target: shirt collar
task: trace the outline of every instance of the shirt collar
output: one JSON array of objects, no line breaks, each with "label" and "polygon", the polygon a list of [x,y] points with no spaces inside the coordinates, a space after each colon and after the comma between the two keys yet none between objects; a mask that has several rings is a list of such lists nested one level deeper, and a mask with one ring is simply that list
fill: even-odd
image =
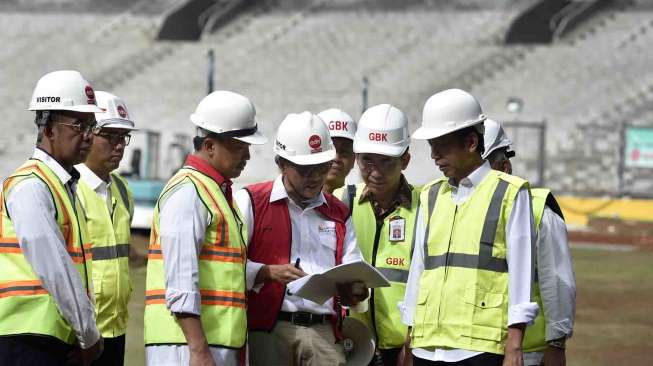
[{"label": "shirt collar", "polygon": [[[287,191],[283,183],[283,176],[279,175],[273,182],[272,190],[270,196],[270,203],[280,200],[284,199],[289,198]],[[324,194],[321,191],[315,202],[306,208],[312,208],[321,206],[323,204],[327,204]]]},{"label": "shirt collar", "polygon": [[[478,186],[481,182],[487,175],[491,169],[489,162],[486,160],[483,164],[473,171],[466,177],[460,180],[459,186],[463,186],[469,188]],[[449,178],[449,183],[452,187],[456,187],[453,184],[453,180]]]},{"label": "shirt collar", "polygon": [[96,192],[104,191],[108,190],[110,183],[103,180],[89,168],[83,163],[75,166],[75,168],[79,171],[80,175],[80,179],[83,181],[91,188]]},{"label": "shirt collar", "polygon": [[[400,178],[400,183],[394,199],[393,207],[401,206],[409,210],[411,209],[412,203],[412,191],[413,187],[408,183],[403,173]],[[363,190],[359,199],[359,203],[362,203],[368,200],[373,203],[373,196],[366,185]]]},{"label": "shirt collar", "polygon": [[222,187],[225,185],[229,188],[233,182],[229,179],[225,178],[222,174],[205,160],[193,154],[189,154],[184,164],[185,165],[197,170],[213,179]]},{"label": "shirt collar", "polygon": [[74,183],[80,178],[80,173],[73,167],[70,172],[66,171],[64,167],[53,157],[45,151],[37,147],[34,151],[32,158],[42,161],[44,164],[50,168],[64,185],[68,183],[71,179]]}]

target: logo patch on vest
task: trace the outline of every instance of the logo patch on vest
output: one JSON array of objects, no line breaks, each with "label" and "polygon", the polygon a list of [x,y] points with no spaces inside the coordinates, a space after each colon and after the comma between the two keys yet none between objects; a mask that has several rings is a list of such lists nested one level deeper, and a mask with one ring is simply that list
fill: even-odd
[{"label": "logo patch on vest", "polygon": [[389,224],[389,242],[399,242],[405,240],[405,219],[401,217],[397,216],[390,219]]},{"label": "logo patch on vest", "polygon": [[327,223],[322,223],[318,225],[318,230],[319,234],[335,234],[335,223],[331,222],[325,222]]}]

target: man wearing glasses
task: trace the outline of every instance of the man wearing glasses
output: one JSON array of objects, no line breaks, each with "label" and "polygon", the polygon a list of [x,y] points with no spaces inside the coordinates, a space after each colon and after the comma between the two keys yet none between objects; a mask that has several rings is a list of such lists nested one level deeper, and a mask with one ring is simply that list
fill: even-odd
[{"label": "man wearing glasses", "polygon": [[92,365],[122,365],[124,361],[125,337],[128,317],[127,306],[131,293],[131,287],[128,262],[129,256],[130,226],[133,215],[133,199],[125,180],[116,172],[130,139],[130,132],[134,130],[134,122],[130,119],[125,104],[121,98],[103,91],[96,91],[97,105],[105,111],[95,115],[100,131],[94,134],[92,147],[84,163],[76,166],[81,175],[77,195],[85,211],[93,257],[93,283],[97,314],[97,325],[104,339],[104,351],[100,359],[96,360]]},{"label": "man wearing glasses", "polygon": [[0,229],[0,344],[0,365],[65,365],[67,361],[86,366],[102,352],[102,339],[96,325],[92,297],[91,255],[83,210],[75,194],[79,174],[73,165],[83,162],[91,149],[92,133],[97,131],[94,113],[102,112],[96,103],[93,89],[78,71],[55,71],[42,77],[35,87],[29,109],[36,112],[35,122],[38,130],[37,146],[32,157],[4,181],[0,206],[2,213],[2,225]]},{"label": "man wearing glasses", "polygon": [[368,310],[363,313],[352,312],[351,315],[360,319],[374,332],[377,342],[375,365],[398,365],[401,353],[405,354],[404,343],[407,328],[401,321],[397,303],[403,300],[411,257],[411,251],[415,241],[414,234],[420,190],[409,184],[402,173],[407,167],[410,160],[409,146],[410,142],[407,120],[403,112],[387,103],[368,108],[361,117],[353,143],[353,147],[364,184],[349,185],[333,194],[341,198],[350,208],[356,234],[365,260],[373,265],[391,281],[391,287],[371,290]]},{"label": "man wearing glasses", "polygon": [[345,354],[342,346],[336,341],[339,337],[337,323],[341,314],[340,305],[355,305],[367,297],[368,289],[348,283],[338,287],[339,302],[332,298],[323,304],[314,303],[286,292],[286,284],[309,273],[320,273],[338,264],[362,260],[346,206],[331,194],[322,192],[326,177],[336,153],[327,126],[318,116],[307,111],[300,114],[289,114],[279,126],[274,147],[275,159],[281,173],[274,181],[251,185],[237,192],[235,198],[243,214],[249,234],[247,274],[248,296],[249,356],[251,365],[345,365]]},{"label": "man wearing glasses", "polygon": [[147,267],[145,322],[146,361],[148,365],[208,365],[239,366],[240,349],[245,345],[247,328],[245,276],[246,254],[245,230],[238,209],[232,202],[231,180],[240,175],[250,157],[249,148],[250,144],[264,144],[267,140],[257,129],[254,106],[247,97],[228,91],[215,91],[204,98],[189,119],[197,128],[197,135],[194,139],[195,152],[188,157],[183,167],[171,178],[160,196],[155,208]]}]

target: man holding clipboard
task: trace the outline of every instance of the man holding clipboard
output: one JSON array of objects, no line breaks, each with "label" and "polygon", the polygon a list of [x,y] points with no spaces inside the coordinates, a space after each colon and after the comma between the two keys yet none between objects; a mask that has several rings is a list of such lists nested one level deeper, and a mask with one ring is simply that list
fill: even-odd
[{"label": "man holding clipboard", "polygon": [[[321,273],[339,264],[363,260],[356,241],[347,207],[330,194],[321,192],[328,171],[336,154],[327,127],[320,118],[309,112],[287,115],[278,130],[274,150],[281,175],[272,181],[251,185],[235,193],[235,199],[243,214],[249,235],[247,273],[248,309],[250,362],[253,366],[301,364],[322,365],[345,365],[345,355],[342,345],[337,343],[340,306],[333,298],[320,304],[286,293],[286,284],[309,273]],[[355,293],[351,282],[338,286],[338,297],[342,305],[354,305],[366,298],[369,292],[364,287]]]}]

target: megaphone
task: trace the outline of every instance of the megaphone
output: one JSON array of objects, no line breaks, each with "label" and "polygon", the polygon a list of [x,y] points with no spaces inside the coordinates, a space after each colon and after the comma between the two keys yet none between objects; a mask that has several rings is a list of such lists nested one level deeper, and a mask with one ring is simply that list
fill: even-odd
[{"label": "megaphone", "polygon": [[350,317],[345,317],[342,326],[343,341],[342,341],[346,356],[346,366],[367,366],[373,357],[375,349],[375,340],[371,331],[364,323],[357,319]]}]

